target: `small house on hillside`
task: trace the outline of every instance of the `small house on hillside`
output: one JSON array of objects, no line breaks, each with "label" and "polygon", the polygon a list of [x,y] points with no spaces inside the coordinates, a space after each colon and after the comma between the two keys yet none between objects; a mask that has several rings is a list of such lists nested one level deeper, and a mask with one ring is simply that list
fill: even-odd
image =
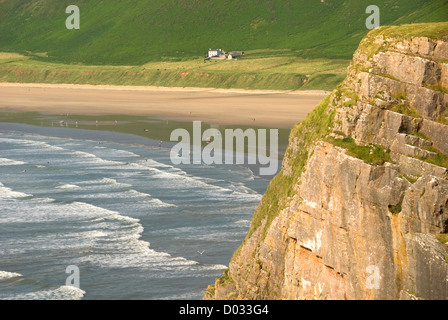
[{"label": "small house on hillside", "polygon": [[223,56],[225,55],[225,52],[221,49],[211,49],[211,47],[208,51],[208,57],[211,58]]},{"label": "small house on hillside", "polygon": [[244,55],[244,51],[233,51],[228,55],[228,59],[233,59],[238,57]]}]

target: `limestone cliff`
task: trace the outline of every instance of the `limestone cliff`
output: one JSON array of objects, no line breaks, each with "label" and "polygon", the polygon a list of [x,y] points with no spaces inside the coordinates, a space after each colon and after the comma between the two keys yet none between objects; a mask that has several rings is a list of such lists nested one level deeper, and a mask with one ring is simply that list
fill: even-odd
[{"label": "limestone cliff", "polygon": [[440,23],[381,28],[372,31],[364,38],[354,56],[346,80],[301,123],[292,130],[288,149],[282,164],[282,170],[271,182],[254,215],[248,235],[233,257],[226,273],[207,289],[204,299],[448,299],[448,293],[448,121],[448,23]]}]

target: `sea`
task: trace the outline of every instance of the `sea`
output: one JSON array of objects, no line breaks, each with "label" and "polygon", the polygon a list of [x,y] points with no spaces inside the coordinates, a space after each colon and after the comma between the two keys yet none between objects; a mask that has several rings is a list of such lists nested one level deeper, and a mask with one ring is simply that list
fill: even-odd
[{"label": "sea", "polygon": [[249,166],[228,164],[224,165],[191,164],[174,166],[170,160],[170,148],[168,144],[128,134],[65,128],[52,128],[0,122],[0,300],[191,300],[202,299],[207,287],[223,274],[234,252],[240,245],[249,229],[252,216],[269,182],[267,178],[257,176]]}]

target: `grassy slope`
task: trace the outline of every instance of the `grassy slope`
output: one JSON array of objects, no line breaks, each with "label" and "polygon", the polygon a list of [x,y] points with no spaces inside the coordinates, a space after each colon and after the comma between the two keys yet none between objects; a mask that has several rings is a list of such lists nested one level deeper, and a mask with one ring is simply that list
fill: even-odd
[{"label": "grassy slope", "polygon": [[195,87],[292,90],[301,89],[315,89],[332,90],[345,76],[349,60],[306,59],[285,55],[280,57],[260,56],[259,52],[252,53],[248,52],[244,59],[228,61],[216,61],[204,63],[202,59],[195,59],[184,61],[150,62],[140,66],[90,66],[56,63],[17,54],[0,53],[0,82],[55,83],[130,85],[146,85],[188,87]]},{"label": "grassy slope", "polygon": [[[0,50],[14,52],[48,52],[50,58],[63,63],[82,62],[88,64],[140,65],[152,61],[190,58],[205,55],[208,47],[218,47],[227,50],[292,49],[296,55],[312,58],[331,58],[350,59],[360,40],[368,32],[365,27],[366,7],[372,3],[366,0],[327,0],[323,3],[318,0],[260,0],[256,1],[214,0],[177,1],[171,0],[126,0],[91,1],[87,0],[0,0]],[[399,24],[413,22],[430,22],[447,20],[447,0],[377,0],[375,4],[381,8],[381,24]],[[72,4],[78,5],[81,12],[81,29],[68,31],[65,27],[65,8]]]},{"label": "grassy slope", "polygon": [[[127,85],[187,86],[253,89],[281,89],[285,90],[312,89],[331,90],[344,79],[349,61],[359,41],[367,32],[365,25],[367,0],[327,0],[323,3],[318,0],[269,0],[247,1],[223,0],[219,1],[127,0],[88,1],[84,0],[0,0],[0,51],[20,52],[22,56],[0,56],[0,81],[13,82],[77,83]],[[381,7],[381,24],[397,24],[411,22],[448,20],[448,0],[378,0],[375,4]],[[202,58],[209,47],[218,47],[228,50],[244,50],[247,54],[238,61],[222,61],[204,64]],[[67,30],[65,26],[65,8],[72,4],[78,5],[81,13],[81,30]]]}]

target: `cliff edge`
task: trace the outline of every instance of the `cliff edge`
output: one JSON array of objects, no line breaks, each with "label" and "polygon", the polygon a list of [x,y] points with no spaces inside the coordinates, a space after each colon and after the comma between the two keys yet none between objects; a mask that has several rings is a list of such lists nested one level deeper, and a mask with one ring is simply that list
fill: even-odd
[{"label": "cliff edge", "polygon": [[448,23],[433,23],[380,28],[372,31],[363,39],[348,69],[347,78],[303,121],[293,128],[281,172],[272,180],[253,217],[250,229],[244,241],[235,253],[224,275],[206,290],[204,299],[448,299],[448,27]]}]

